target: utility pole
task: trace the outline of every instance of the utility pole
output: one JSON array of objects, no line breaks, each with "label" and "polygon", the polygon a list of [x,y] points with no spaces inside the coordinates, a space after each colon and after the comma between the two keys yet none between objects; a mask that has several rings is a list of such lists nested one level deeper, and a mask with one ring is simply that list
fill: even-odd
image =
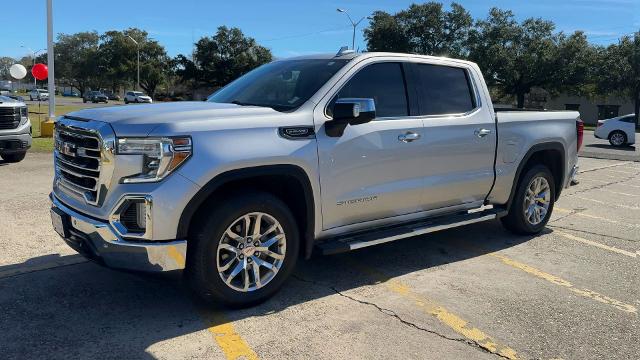
[{"label": "utility pole", "polygon": [[136,90],[140,91],[140,47],[139,42],[129,35],[126,36],[137,45],[137,86]]},{"label": "utility pole", "polygon": [[357,26],[367,17],[362,17],[361,19],[356,22],[354,22],[346,10],[341,8],[336,8],[337,12],[343,13],[346,14],[350,22],[353,27],[352,43],[352,47],[351,47],[355,52],[355,38],[356,30]]}]

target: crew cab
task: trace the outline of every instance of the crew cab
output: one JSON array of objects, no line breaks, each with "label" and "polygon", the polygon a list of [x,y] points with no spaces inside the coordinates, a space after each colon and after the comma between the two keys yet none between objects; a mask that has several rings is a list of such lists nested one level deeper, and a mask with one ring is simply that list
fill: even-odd
[{"label": "crew cab", "polygon": [[15,100],[4,96],[0,96],[0,157],[4,162],[13,163],[21,161],[25,158],[27,151],[31,146],[32,142],[31,131],[31,124],[28,115],[28,109],[24,102]]},{"label": "crew cab", "polygon": [[219,90],[204,102],[182,102],[81,110],[60,118],[55,127],[55,175],[51,197],[53,227],[73,249],[112,268],[148,271],[183,270],[194,291],[208,301],[246,307],[274,294],[292,272],[298,257],[308,258],[314,252],[333,254],[477,222],[500,219],[507,228],[518,234],[536,234],[544,228],[563,189],[569,185],[577,170],[577,152],[582,142],[582,124],[576,111],[495,111],[478,65],[455,59],[392,53],[355,53],[343,50],[337,54],[311,56],[280,60],[261,66]]}]

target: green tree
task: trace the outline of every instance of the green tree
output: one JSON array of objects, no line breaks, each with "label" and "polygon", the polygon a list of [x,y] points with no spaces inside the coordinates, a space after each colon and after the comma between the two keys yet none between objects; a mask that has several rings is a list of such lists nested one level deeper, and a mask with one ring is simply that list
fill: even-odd
[{"label": "green tree", "polygon": [[477,22],[475,29],[470,33],[470,58],[480,66],[489,85],[498,87],[503,93],[515,95],[518,108],[523,108],[525,97],[534,87],[540,87],[552,91],[558,88],[558,82],[554,81],[557,61],[558,47],[561,37],[554,33],[554,24],[549,21],[531,18],[519,23],[515,20],[514,13],[493,7],[490,12],[488,18]]},{"label": "green tree", "polygon": [[223,86],[258,66],[270,62],[273,58],[270,50],[257,44],[255,39],[245,36],[240,29],[220,26],[214,36],[201,38],[196,44],[193,61],[189,60],[185,55],[179,55],[176,59],[178,65],[178,74],[187,80],[194,80],[196,85],[217,86]]},{"label": "green tree", "polygon": [[640,110],[640,31],[630,36],[625,36],[621,38],[618,44],[608,46],[603,52],[599,66],[601,76],[597,84],[598,90],[602,93],[614,93],[629,98],[634,104],[636,128],[639,124]]},{"label": "green tree", "polygon": [[413,4],[407,9],[393,15],[380,11],[374,13],[370,25],[364,32],[368,51],[397,51],[433,55],[457,57],[466,56],[468,36],[473,24],[473,20],[470,14],[460,5],[456,3],[451,3],[451,10],[446,11],[441,3],[435,2],[429,2],[424,4]]},{"label": "green tree", "polygon": [[5,57],[0,57],[0,79],[12,80],[12,78],[10,74],[10,67],[17,62],[16,61],[16,60],[10,57],[9,57],[3,56]]},{"label": "green tree", "polygon": [[[102,79],[106,79],[114,92],[127,82],[137,82],[137,57],[138,45],[140,52],[140,86],[153,98],[157,88],[166,78],[171,63],[163,46],[155,40],[151,39],[146,31],[135,28],[130,28],[123,31],[109,31],[101,36],[100,54],[103,73]],[[137,43],[130,39],[134,39]]]},{"label": "green tree", "polygon": [[64,34],[59,34],[55,46],[55,69],[56,77],[60,82],[78,88],[82,97],[87,89],[98,82],[99,66],[99,35],[94,31],[92,32],[82,32],[70,35]]}]

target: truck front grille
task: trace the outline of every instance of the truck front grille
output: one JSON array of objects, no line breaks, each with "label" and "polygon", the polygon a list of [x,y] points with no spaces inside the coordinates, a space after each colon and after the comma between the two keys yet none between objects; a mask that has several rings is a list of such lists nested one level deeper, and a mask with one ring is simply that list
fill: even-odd
[{"label": "truck front grille", "polygon": [[87,203],[94,205],[98,203],[100,188],[100,174],[102,165],[101,146],[102,142],[100,136],[96,133],[92,131],[73,127],[68,127],[61,124],[56,124],[55,135],[55,152],[54,152],[56,175],[59,180],[59,185],[83,197]]},{"label": "truck front grille", "polygon": [[0,107],[0,130],[14,129],[18,127],[20,123],[21,117],[21,112],[20,107]]}]

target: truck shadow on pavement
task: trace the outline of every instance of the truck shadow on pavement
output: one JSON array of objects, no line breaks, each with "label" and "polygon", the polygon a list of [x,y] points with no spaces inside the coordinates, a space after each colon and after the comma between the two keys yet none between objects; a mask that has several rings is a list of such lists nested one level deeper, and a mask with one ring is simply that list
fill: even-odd
[{"label": "truck shadow on pavement", "polygon": [[606,144],[589,144],[585,145],[585,148],[596,148],[613,150],[617,150],[635,152],[636,148],[632,145],[628,145],[616,147]]},{"label": "truck shadow on pavement", "polygon": [[[300,260],[292,278],[287,281],[281,291],[270,300],[253,308],[238,310],[207,307],[190,295],[179,273],[156,275],[146,275],[113,271],[89,262],[68,261],[66,265],[21,274],[15,273],[16,265],[0,267],[0,274],[9,274],[0,277],[0,353],[3,359],[44,358],[50,359],[99,358],[182,358],[196,355],[210,358],[222,355],[209,331],[197,335],[193,333],[230,321],[251,319],[257,332],[272,331],[265,329],[260,330],[260,317],[274,315],[298,305],[410,273],[470,259],[517,245],[532,238],[514,236],[503,230],[498,222],[490,222],[399,241],[335,256],[315,256],[309,260]],[[431,285],[425,282],[419,290],[428,294]],[[375,269],[376,276],[363,272],[362,268]],[[38,257],[30,262],[39,263]]]}]

